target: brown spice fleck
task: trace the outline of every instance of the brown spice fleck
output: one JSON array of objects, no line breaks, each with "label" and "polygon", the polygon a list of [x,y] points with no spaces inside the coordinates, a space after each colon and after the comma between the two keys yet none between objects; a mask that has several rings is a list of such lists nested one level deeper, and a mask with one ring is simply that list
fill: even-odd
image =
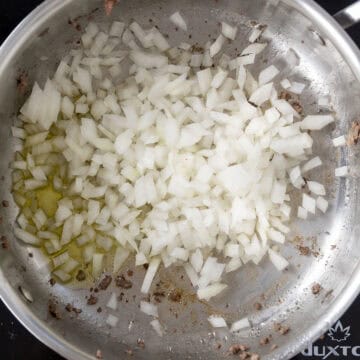
[{"label": "brown spice fleck", "polygon": [[278,323],[275,323],[274,326],[275,331],[276,331],[282,335],[286,335],[290,330],[290,327],[286,325],[282,325]]},{"label": "brown spice fleck", "polygon": [[101,290],[106,290],[112,281],[112,277],[110,275],[106,275],[101,281],[98,286],[100,289]]},{"label": "brown spice fleck", "polygon": [[282,326],[280,330],[279,329],[279,333],[282,335],[286,335],[290,330],[290,327],[288,326]]},{"label": "brown spice fleck", "polygon": [[116,5],[117,1],[118,0],[105,0],[104,3],[105,12],[107,16],[110,16],[114,6]]},{"label": "brown spice fleck", "polygon": [[149,264],[143,264],[144,269],[147,270],[149,266]]},{"label": "brown spice fleck", "polygon": [[61,316],[58,310],[57,304],[55,300],[51,299],[48,302],[48,310],[51,316],[56,319],[58,320],[61,319]]},{"label": "brown spice fleck", "polygon": [[33,258],[33,253],[29,252],[28,255],[30,258]]},{"label": "brown spice fleck", "polygon": [[182,298],[182,291],[178,289],[175,289],[171,291],[168,295],[168,299],[173,302],[180,302]]},{"label": "brown spice fleck", "polygon": [[228,351],[229,353],[235,355],[241,353],[239,352],[244,352],[248,350],[249,348],[248,346],[241,344],[235,344],[230,347]]},{"label": "brown spice fleck", "polygon": [[258,302],[257,301],[254,305],[254,308],[258,311],[260,311],[262,308],[262,304]]},{"label": "brown spice fleck", "polygon": [[86,275],[84,271],[80,269],[77,273],[76,278],[77,281],[84,281],[86,279]]},{"label": "brown spice fleck", "polygon": [[313,294],[316,295],[320,293],[318,292],[320,292],[322,288],[320,284],[319,283],[315,283],[315,285],[314,283],[311,289]]},{"label": "brown spice fleck", "polygon": [[17,86],[17,90],[18,90],[20,94],[23,94],[25,92],[26,88],[28,85],[28,75],[24,72],[22,72],[16,79]]},{"label": "brown spice fleck", "polygon": [[292,99],[292,98],[291,94],[286,91],[281,91],[279,97],[281,99],[288,101]]},{"label": "brown spice fleck", "polygon": [[123,275],[119,275],[115,280],[115,283],[117,287],[120,287],[124,289],[128,289],[132,288],[132,282],[128,280],[127,281]]},{"label": "brown spice fleck", "polygon": [[259,343],[261,344],[259,345],[264,345],[269,344],[270,340],[270,339],[269,337],[265,337],[261,339]]},{"label": "brown spice fleck", "polygon": [[132,277],[134,273],[133,271],[129,269],[127,272],[127,275],[130,277]]},{"label": "brown spice fleck", "polygon": [[126,350],[125,352],[128,356],[132,356],[133,355],[133,351],[130,349]]},{"label": "brown spice fleck", "polygon": [[52,278],[50,278],[49,283],[52,287],[53,286],[56,284],[56,280]]},{"label": "brown spice fleck", "polygon": [[144,349],[142,348],[145,348],[145,341],[143,339],[139,338],[138,340],[137,338],[137,344],[140,348]]},{"label": "brown spice fleck", "polygon": [[6,236],[2,235],[4,236],[1,236],[1,245],[3,249],[8,249],[9,247],[8,241]]},{"label": "brown spice fleck", "polygon": [[156,302],[161,303],[162,299],[165,297],[165,293],[161,291],[157,291],[153,293],[154,298]]},{"label": "brown spice fleck", "polygon": [[101,313],[102,312],[102,308],[100,307],[98,307],[97,310],[98,313]]},{"label": "brown spice fleck", "polygon": [[190,50],[193,54],[194,52],[197,53],[204,53],[204,48],[196,44],[195,44],[191,46]]},{"label": "brown spice fleck", "polygon": [[299,252],[300,250],[300,255],[307,256],[310,254],[310,250],[309,247],[305,246],[303,246],[299,245],[298,248]]},{"label": "brown spice fleck", "polygon": [[82,310],[73,306],[72,304],[68,303],[65,307],[65,309],[69,312],[74,312],[75,314],[79,314],[83,311]]},{"label": "brown spice fleck", "polygon": [[303,112],[303,108],[301,104],[299,104],[301,103],[297,101],[293,101],[291,104],[292,106],[295,110],[297,112],[300,114]]},{"label": "brown spice fleck", "polygon": [[243,352],[239,355],[239,359],[241,360],[245,360],[249,358],[250,358],[250,353],[248,352]]},{"label": "brown spice fleck", "polygon": [[5,200],[2,201],[2,206],[5,208],[9,207],[9,201]]},{"label": "brown spice fleck", "polygon": [[98,298],[91,294],[87,301],[87,304],[90,305],[94,305],[98,302]]},{"label": "brown spice fleck", "polygon": [[348,142],[347,140],[348,145],[355,145],[357,144],[360,137],[360,121],[354,121],[352,124],[348,137]]}]

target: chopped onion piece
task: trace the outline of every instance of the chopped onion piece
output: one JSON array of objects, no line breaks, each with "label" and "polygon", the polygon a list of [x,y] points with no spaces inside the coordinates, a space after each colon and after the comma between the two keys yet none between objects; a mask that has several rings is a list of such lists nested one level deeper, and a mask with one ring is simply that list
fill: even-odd
[{"label": "chopped onion piece", "polygon": [[249,318],[243,318],[233,323],[232,324],[230,330],[232,332],[237,332],[244,329],[252,327],[251,326],[251,325],[248,319]]},{"label": "chopped onion piece", "polygon": [[100,275],[103,269],[103,265],[104,254],[96,253],[93,256],[92,271],[93,277],[96,278]]},{"label": "chopped onion piece", "polygon": [[108,301],[106,306],[111,309],[113,310],[117,310],[118,302],[117,298],[117,294],[113,292],[110,297]]},{"label": "chopped onion piece", "polygon": [[309,115],[304,118],[304,119],[300,124],[300,125],[303,130],[320,130],[329,124],[335,121],[334,117],[331,115]]},{"label": "chopped onion piece", "polygon": [[158,268],[160,264],[160,258],[156,258],[155,256],[150,262],[141,288],[141,292],[146,294],[147,293],[149,292],[151,285],[156,273]]},{"label": "chopped onion piece", "polygon": [[322,165],[322,162],[320,158],[319,157],[315,157],[304,164],[302,168],[302,172],[304,173]]},{"label": "chopped onion piece", "polygon": [[255,54],[256,55],[260,53],[266,48],[267,44],[257,43],[255,43],[248,46],[242,51],[241,55]]},{"label": "chopped onion piece", "polygon": [[129,257],[130,253],[127,249],[119,247],[116,250],[114,257],[113,270],[114,273],[118,272],[121,268],[124,263],[127,259]]},{"label": "chopped onion piece", "polygon": [[174,12],[170,17],[170,21],[174,23],[177,26],[184,31],[187,31],[187,25],[185,21],[179,12]]},{"label": "chopped onion piece", "polygon": [[227,326],[226,322],[224,318],[216,315],[212,315],[208,317],[208,320],[212,327],[215,328],[222,328],[227,327]]},{"label": "chopped onion piece", "polygon": [[307,185],[309,189],[312,193],[316,195],[320,195],[324,196],[326,194],[325,187],[321,184],[315,181],[307,181]]},{"label": "chopped onion piece", "polygon": [[159,336],[162,337],[164,333],[164,329],[162,325],[160,323],[158,319],[156,319],[152,321],[151,320],[150,324]]},{"label": "chopped onion piece", "polygon": [[306,220],[304,219],[308,219],[307,218],[308,213],[307,210],[300,206],[299,205],[297,214],[298,218]]},{"label": "chopped onion piece", "polygon": [[261,71],[259,75],[259,81],[258,79],[259,85],[263,85],[269,82],[275,78],[280,72],[274,65],[272,65],[267,68]]},{"label": "chopped onion piece", "polygon": [[282,256],[278,253],[271,249],[268,250],[269,257],[274,266],[276,267],[278,271],[283,271],[289,264],[287,260]]},{"label": "chopped onion piece", "polygon": [[254,43],[260,36],[262,34],[263,30],[258,27],[255,27],[250,34],[248,40],[250,43]]},{"label": "chopped onion piece", "polygon": [[187,262],[184,266],[185,271],[191,282],[193,287],[197,286],[199,279],[199,278],[196,272],[192,266],[188,263]]},{"label": "chopped onion piece", "polygon": [[343,167],[339,167],[335,169],[335,176],[338,177],[344,177],[348,175],[348,167],[346,166],[341,166]]},{"label": "chopped onion piece", "polygon": [[235,40],[237,32],[237,27],[234,27],[224,22],[222,22],[222,34],[227,38],[231,40]]},{"label": "chopped onion piece", "polygon": [[17,227],[14,228],[14,233],[17,238],[28,244],[35,245],[39,245],[40,243],[40,242],[39,238],[28,232],[24,230]]},{"label": "chopped onion piece", "polygon": [[145,301],[141,301],[140,304],[140,310],[144,313],[150,316],[159,317],[158,311],[158,307],[155,305]]},{"label": "chopped onion piece", "polygon": [[303,194],[302,203],[302,207],[309,212],[315,214],[316,204],[316,203],[315,199],[314,199],[308,195],[307,194]]},{"label": "chopped onion piece", "polygon": [[291,86],[291,84],[289,80],[287,79],[283,79],[280,83],[282,87],[286,90],[290,88]]},{"label": "chopped onion piece", "polygon": [[344,145],[346,145],[346,139],[344,135],[343,135],[341,136],[340,136],[336,138],[332,139],[332,140],[334,147],[346,146]]},{"label": "chopped onion piece", "polygon": [[226,284],[219,283],[215,283],[204,288],[200,289],[197,291],[197,295],[200,300],[202,299],[209,300],[213,297],[217,295],[228,287],[227,286]]},{"label": "chopped onion piece", "polygon": [[320,197],[317,198],[316,203],[317,208],[321,210],[324,214],[327,210],[328,208],[328,204],[329,205],[327,200],[320,196]]},{"label": "chopped onion piece", "polygon": [[210,57],[212,58],[219,53],[222,48],[223,44],[224,46],[225,38],[224,39],[223,35],[220,34],[216,40],[210,47]]},{"label": "chopped onion piece", "polygon": [[292,82],[290,88],[288,88],[288,92],[289,91],[293,93],[301,95],[300,94],[302,93],[306,86],[305,84],[297,82]]},{"label": "chopped onion piece", "polygon": [[119,320],[119,318],[111,314],[110,313],[107,317],[106,322],[109,326],[114,327],[116,326]]}]

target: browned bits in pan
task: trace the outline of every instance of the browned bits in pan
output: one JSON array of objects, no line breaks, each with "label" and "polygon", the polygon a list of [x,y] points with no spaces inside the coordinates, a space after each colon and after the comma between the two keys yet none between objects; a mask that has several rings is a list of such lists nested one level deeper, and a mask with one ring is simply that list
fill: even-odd
[{"label": "browned bits in pan", "polygon": [[260,311],[262,308],[263,307],[261,303],[257,302],[253,304],[255,305],[254,306],[255,310]]},{"label": "browned bits in pan", "polygon": [[128,289],[132,288],[132,282],[126,279],[125,278],[122,274],[115,279],[115,283],[117,287],[120,287],[124,289]]},{"label": "browned bits in pan", "polygon": [[100,290],[106,290],[111,283],[112,281],[112,277],[110,275],[106,275],[100,282],[98,286]]},{"label": "browned bits in pan", "polygon": [[355,145],[357,144],[360,137],[360,121],[354,121],[352,124],[348,137],[348,145]]},{"label": "browned bits in pan", "polygon": [[311,289],[313,294],[315,295],[319,294],[322,288],[320,284],[318,283],[314,283],[316,284],[313,284]]},{"label": "browned bits in pan", "polygon": [[98,302],[98,298],[91,294],[87,301],[87,304],[90,305],[94,305]]},{"label": "browned bits in pan", "polygon": [[86,275],[84,271],[80,269],[77,273],[76,278],[76,280],[80,281],[84,281],[86,279]]},{"label": "browned bits in pan", "polygon": [[48,304],[48,311],[50,315],[54,318],[58,320],[61,319],[61,315],[58,309],[58,307],[57,302],[53,299],[49,299]]}]

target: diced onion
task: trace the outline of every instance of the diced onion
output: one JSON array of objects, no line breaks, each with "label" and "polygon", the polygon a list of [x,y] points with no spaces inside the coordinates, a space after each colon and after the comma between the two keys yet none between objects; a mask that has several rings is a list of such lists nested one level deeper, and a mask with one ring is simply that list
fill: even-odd
[{"label": "diced onion", "polygon": [[280,271],[284,270],[289,264],[287,260],[278,253],[271,249],[268,250],[269,257],[274,266]]},{"label": "diced onion", "polygon": [[158,307],[155,305],[145,301],[141,301],[140,304],[140,310],[144,313],[150,316],[158,317]]},{"label": "diced onion", "polygon": [[111,314],[109,314],[106,320],[106,322],[109,326],[114,327],[116,326],[119,320],[119,318]]},{"label": "diced onion", "polygon": [[233,323],[232,324],[230,330],[232,332],[237,332],[244,329],[252,327],[251,326],[251,325],[248,319],[249,318],[243,318]]},{"label": "diced onion", "polygon": [[343,135],[341,136],[340,136],[336,138],[332,139],[332,140],[334,147],[346,146],[344,145],[346,145],[346,139],[344,135]]},{"label": "diced onion", "polygon": [[335,176],[338,177],[344,177],[348,175],[348,167],[346,166],[341,166],[343,167],[339,167],[335,169]]},{"label": "diced onion", "polygon": [[106,306],[109,308],[113,310],[117,310],[118,302],[116,293],[113,292],[110,297],[108,301]]},{"label": "diced onion", "polygon": [[162,337],[164,334],[164,329],[162,325],[161,324],[158,319],[156,319],[152,321],[151,320],[150,324],[159,336]]},{"label": "diced onion", "polygon": [[237,32],[237,27],[234,27],[224,22],[222,22],[222,34],[227,38],[231,40],[235,40]]},{"label": "diced onion", "polygon": [[175,12],[170,16],[170,20],[177,26],[184,31],[187,31],[187,25],[185,21],[179,12]]},{"label": "diced onion", "polygon": [[226,322],[224,318],[216,315],[212,315],[208,317],[208,320],[212,327],[216,328],[220,328],[227,327],[227,326]]}]

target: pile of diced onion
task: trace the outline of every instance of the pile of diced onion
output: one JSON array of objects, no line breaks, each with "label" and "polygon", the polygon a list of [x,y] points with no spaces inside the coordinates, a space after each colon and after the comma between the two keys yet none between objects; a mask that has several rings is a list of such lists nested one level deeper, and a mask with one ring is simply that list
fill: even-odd
[{"label": "pile of diced onion", "polygon": [[[236,40],[237,28],[223,22],[217,41],[205,43],[203,51],[197,52],[186,42],[172,46],[156,27],[144,29],[134,21],[127,28],[123,22],[115,21],[108,32],[91,22],[82,36],[82,47],[71,51],[60,63],[53,78],[47,80],[42,89],[36,82],[12,131],[17,139],[15,160],[12,164],[14,197],[20,209],[15,235],[25,243],[44,247],[53,260],[53,275],[64,282],[71,281],[77,268],[87,265],[95,279],[106,269],[107,260],[113,257],[112,271],[116,273],[130,256],[134,254],[136,266],[149,265],[140,291],[148,293],[160,265],[166,268],[172,265],[183,266],[200,299],[208,300],[228,287],[222,280],[224,273],[232,272],[249,262],[257,264],[267,255],[279,272],[287,267],[289,262],[279,253],[279,246],[285,242],[291,210],[303,219],[319,210],[326,212],[328,205],[323,184],[304,180],[305,173],[323,164],[320,158],[312,154],[313,140],[307,130],[320,130],[335,120],[331,114],[311,115],[302,118],[286,100],[280,99],[278,93],[283,89],[300,95],[306,85],[280,77],[280,72],[273,64],[252,75],[246,66],[254,63],[267,44],[259,41],[263,29],[254,28],[250,35],[250,44],[234,59],[223,53],[227,39]],[[54,213],[47,213],[36,200],[34,193],[50,186],[58,196]],[[289,193],[292,187],[304,192],[301,206],[292,210]],[[183,31],[187,31],[186,21],[178,12],[168,19]],[[72,258],[68,251],[69,244],[75,244],[80,250],[82,260]],[[156,316],[154,308],[142,304],[142,310]],[[333,139],[336,146],[344,145],[344,137]],[[338,168],[337,176],[347,175],[347,168]],[[216,326],[224,325],[221,320],[212,318],[211,322]],[[158,322],[153,326],[160,332]]]}]

